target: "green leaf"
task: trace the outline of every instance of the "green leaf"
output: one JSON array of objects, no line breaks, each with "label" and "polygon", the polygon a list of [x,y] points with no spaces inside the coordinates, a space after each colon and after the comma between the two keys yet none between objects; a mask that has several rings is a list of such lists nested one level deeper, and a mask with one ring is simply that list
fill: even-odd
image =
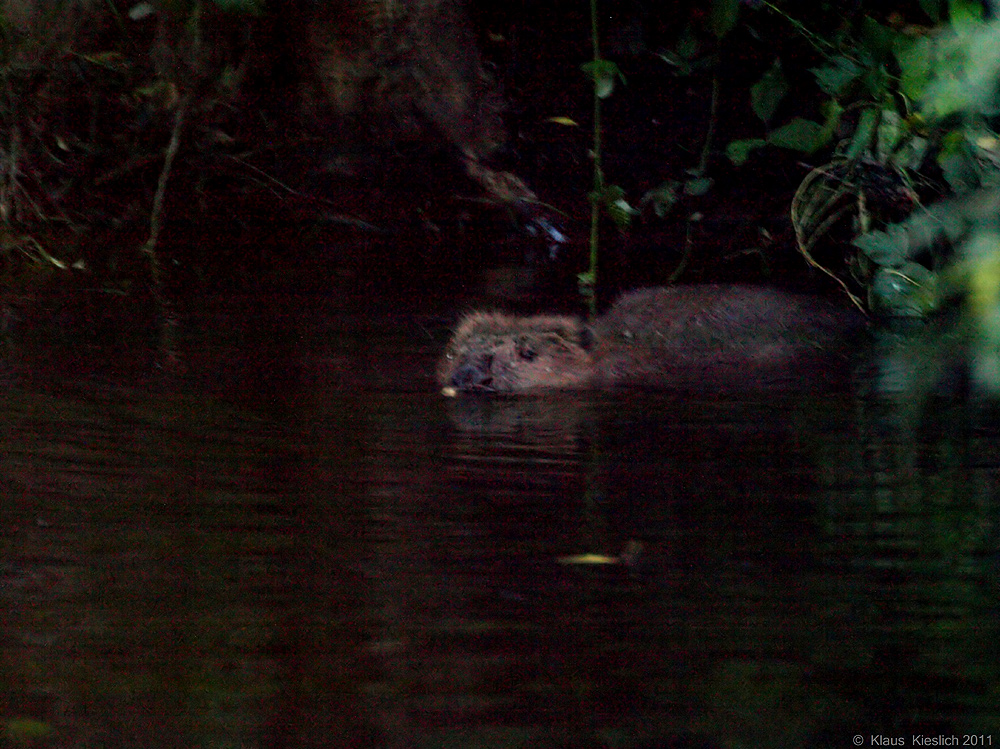
[{"label": "green leaf", "polygon": [[624,231],[629,228],[633,216],[638,214],[638,211],[634,208],[623,198],[619,198],[606,206],[606,210],[609,216],[617,228]]},{"label": "green leaf", "polygon": [[767,141],[759,138],[752,139],[734,140],[726,146],[726,154],[733,164],[739,166],[745,163],[748,159],[751,153],[761,147],[767,145]]},{"label": "green leaf", "polygon": [[787,93],[787,85],[781,66],[780,59],[775,59],[773,64],[751,88],[751,102],[754,112],[765,123],[769,122],[778,105]]},{"label": "green leaf", "polygon": [[610,60],[604,59],[595,59],[583,64],[580,68],[594,80],[599,78],[621,76],[621,72],[616,63]]},{"label": "green leaf", "polygon": [[941,118],[957,113],[978,113],[991,116],[999,112],[997,82],[1000,77],[1000,24],[981,24],[976,28],[941,42],[941,51],[934,61],[933,76],[924,93],[922,107],[930,119]]},{"label": "green leaf", "polygon": [[949,20],[953,28],[960,34],[968,32],[982,25],[983,21],[983,3],[979,0],[949,0]]},{"label": "green leaf", "polygon": [[603,190],[598,195],[598,199],[601,204],[607,206],[624,198],[624,190],[619,185],[609,184],[604,186]]},{"label": "green leaf", "polygon": [[891,58],[897,35],[893,30],[880,24],[868,15],[862,20],[860,38],[861,46],[860,50],[863,61],[872,67],[882,66]]},{"label": "green leaf", "polygon": [[915,101],[921,98],[931,76],[933,59],[937,43],[931,37],[921,37],[914,40],[901,41],[896,47],[895,56],[901,72],[900,79],[900,88],[903,94],[911,100]]},{"label": "green leaf", "polygon": [[813,121],[802,118],[796,118],[785,125],[771,132],[767,138],[767,142],[775,146],[810,153],[823,145],[821,141],[823,129],[821,125]]},{"label": "green leaf", "polygon": [[675,180],[669,180],[662,183],[657,187],[646,192],[641,199],[639,205],[643,211],[650,204],[658,218],[664,218],[678,201],[677,190],[681,184]]},{"label": "green leaf", "polygon": [[889,161],[893,166],[902,171],[912,170],[916,171],[923,163],[931,143],[927,138],[920,136],[914,136],[912,132],[908,132],[905,142],[890,155]]},{"label": "green leaf", "polygon": [[943,175],[954,193],[963,194],[980,186],[979,168],[974,156],[970,151],[964,134],[960,131],[953,131],[942,137],[940,149],[937,155],[937,161]]},{"label": "green leaf", "polygon": [[614,78],[602,78],[595,81],[595,95],[600,99],[606,99],[613,93],[614,85]]},{"label": "green leaf", "polygon": [[914,212],[903,222],[888,226],[885,231],[873,231],[856,238],[853,242],[876,266],[899,268],[921,254],[933,250],[938,243],[947,242],[953,244],[967,233],[968,225],[963,208],[952,202],[941,202],[924,211]]},{"label": "green leaf", "polygon": [[688,76],[695,70],[705,65],[706,60],[699,61],[697,58],[700,52],[700,42],[690,22],[685,26],[674,45],[673,49],[669,49],[656,53],[659,58],[674,68],[674,74],[678,76]]},{"label": "green leaf", "polygon": [[589,201],[601,207],[604,211],[620,229],[627,229],[631,221],[631,217],[639,212],[625,200],[623,189],[617,185],[606,185],[599,191],[593,191],[588,194]]},{"label": "green leaf", "polygon": [[710,26],[713,33],[717,39],[721,39],[727,35],[735,25],[738,16],[739,6],[739,0],[713,0],[712,4],[710,20]]},{"label": "green leaf", "polygon": [[699,43],[697,35],[689,23],[680,34],[675,47],[675,51],[678,56],[683,59],[689,61],[693,60],[697,55],[699,51]]},{"label": "green leaf", "polygon": [[701,196],[707,193],[714,184],[714,180],[707,177],[700,177],[688,181],[685,185],[685,193],[692,196]]},{"label": "green leaf", "polygon": [[898,267],[908,261],[910,248],[909,235],[903,226],[897,224],[888,227],[888,231],[872,231],[858,237],[851,243],[857,247],[877,265],[883,267]]},{"label": "green leaf", "polygon": [[879,100],[883,99],[891,93],[891,89],[895,84],[884,66],[880,65],[868,69],[861,78],[861,82],[863,89],[872,99]]},{"label": "green leaf", "polygon": [[941,21],[943,13],[943,0],[918,0],[920,7],[934,24],[937,24]]},{"label": "green leaf", "polygon": [[613,91],[615,80],[618,79],[625,83],[624,75],[615,63],[609,60],[599,59],[582,64],[581,69],[594,81],[595,93],[599,99],[608,98]]},{"label": "green leaf", "polygon": [[817,144],[825,144],[830,142],[837,131],[844,108],[836,99],[830,99],[822,105],[821,110],[824,116],[822,127],[817,139]]},{"label": "green leaf", "polygon": [[969,221],[966,215],[966,208],[949,201],[943,201],[931,206],[928,210],[913,213],[903,224],[908,232],[910,239],[910,257],[914,257],[921,252],[932,249],[935,244],[944,241],[952,246],[968,234]]},{"label": "green leaf", "polygon": [[998,79],[1000,79],[1000,26],[995,24],[982,25],[971,38],[968,50],[968,61],[965,67],[965,81],[970,91],[970,104],[978,112],[987,116],[993,116],[1000,112],[998,105]]},{"label": "green leaf", "polygon": [[873,311],[897,317],[922,318],[936,311],[940,305],[937,276],[925,267],[910,261],[899,268],[879,268],[869,289],[869,304]]},{"label": "green leaf", "polygon": [[851,143],[845,155],[847,159],[853,161],[869,150],[873,142],[876,129],[879,123],[879,111],[874,107],[869,107],[862,111],[857,128],[854,133]]},{"label": "green leaf", "polygon": [[149,2],[138,2],[131,7],[128,12],[128,18],[133,21],[140,21],[152,15],[156,12],[156,8]]},{"label": "green leaf", "polygon": [[965,82],[956,78],[936,80],[926,91],[924,111],[928,113],[931,118],[942,119],[952,114],[973,108]]},{"label": "green leaf", "polygon": [[909,135],[909,130],[904,120],[896,110],[891,108],[883,108],[878,119],[878,127],[875,142],[875,153],[878,163],[887,163],[892,155],[897,152],[905,136]]},{"label": "green leaf", "polygon": [[856,63],[844,56],[834,56],[824,66],[810,69],[816,78],[817,84],[824,93],[835,97],[841,95],[850,84],[858,78],[862,70]]}]

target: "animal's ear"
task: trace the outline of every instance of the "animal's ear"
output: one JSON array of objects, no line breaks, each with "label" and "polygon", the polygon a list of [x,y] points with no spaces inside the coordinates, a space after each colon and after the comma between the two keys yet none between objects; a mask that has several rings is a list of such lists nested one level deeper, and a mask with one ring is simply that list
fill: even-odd
[{"label": "animal's ear", "polygon": [[571,317],[555,316],[536,316],[525,320],[525,328],[530,330],[537,334],[552,336],[562,341],[576,345],[580,345],[580,336],[583,325],[580,320]]},{"label": "animal's ear", "polygon": [[565,342],[579,346],[585,350],[589,350],[594,342],[594,335],[590,328],[580,320],[576,318],[561,318],[557,317],[548,321],[550,325],[549,331]]}]

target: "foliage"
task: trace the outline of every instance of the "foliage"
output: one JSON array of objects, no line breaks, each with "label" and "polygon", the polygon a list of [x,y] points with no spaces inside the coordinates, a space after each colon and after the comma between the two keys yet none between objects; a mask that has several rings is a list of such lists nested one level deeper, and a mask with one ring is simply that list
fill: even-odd
[{"label": "foliage", "polygon": [[[615,63],[600,56],[597,2],[590,0],[591,17],[592,59],[581,67],[592,82],[594,95],[592,160],[593,164],[592,188],[587,195],[591,205],[590,246],[590,263],[587,271],[579,275],[580,290],[594,310],[594,292],[597,282],[599,232],[599,218],[606,215],[620,231],[628,228],[634,216],[641,212],[627,201],[624,190],[620,186],[606,183],[602,167],[602,137],[601,102],[612,94],[617,83],[625,83],[624,75]],[[681,75],[707,69],[714,75],[709,128],[698,164],[687,170],[689,178],[683,183],[669,180],[646,192],[640,202],[640,209],[650,208],[660,219],[668,214],[682,195],[699,196],[706,194],[713,187],[713,180],[707,175],[719,97],[718,54],[703,56],[697,30],[690,24],[683,32],[674,49],[658,53],[660,58]],[[740,0],[713,0],[704,24],[705,30],[717,45],[729,34],[738,21]],[[680,266],[672,275],[677,276],[686,264],[688,247]],[[689,225],[700,221],[700,214],[692,214],[688,220]],[[551,121],[575,124],[571,119],[558,117]]]},{"label": "foliage", "polygon": [[[683,27],[672,48],[657,51],[658,58],[670,67],[678,78],[700,73],[710,74],[712,84],[707,127],[697,163],[684,170],[687,178],[683,181],[668,179],[645,193],[639,203],[640,210],[650,209],[657,218],[665,218],[686,196],[697,197],[706,195],[713,189],[715,181],[709,174],[709,165],[714,147],[715,130],[718,118],[721,82],[721,50],[723,43],[737,25],[741,6],[747,0],[712,0],[707,12],[699,7],[693,11],[689,22]],[[759,86],[752,93],[755,109],[765,119],[769,119],[780,97],[777,93],[779,86],[771,90]],[[672,283],[685,269],[691,253],[691,227],[701,221],[703,215],[695,210],[687,216],[687,236],[681,260],[667,280]],[[747,152],[764,145],[765,141],[752,142],[748,141],[743,145]],[[776,63],[770,74],[776,78],[780,75],[780,63]]]},{"label": "foliage", "polygon": [[[820,119],[797,117],[759,138],[730,142],[726,153],[739,165],[756,149],[769,145],[811,154],[832,147],[834,160],[813,170],[800,187],[791,206],[799,249],[809,262],[833,276],[861,303],[883,315],[923,317],[940,309],[947,299],[963,295],[978,333],[975,366],[983,380],[1000,384],[1000,168],[1000,141],[992,128],[1000,112],[1000,22],[985,20],[981,3],[962,0],[940,3],[927,0],[920,5],[938,25],[890,27],[866,16],[845,36],[819,44],[824,61],[810,71],[825,98]],[[758,117],[767,126],[788,88],[778,59],[751,90],[751,104]],[[848,222],[852,251],[842,258],[818,259],[818,244]]]},{"label": "foliage", "polygon": [[587,302],[592,316],[596,313],[596,289],[598,273],[599,234],[599,219],[603,212],[620,228],[626,228],[635,212],[626,200],[624,190],[616,185],[606,183],[602,166],[602,139],[601,102],[613,93],[616,81],[625,82],[623,74],[615,63],[602,57],[600,51],[597,5],[596,0],[590,1],[592,60],[582,65],[583,72],[591,79],[593,87],[592,157],[593,163],[592,188],[588,195],[591,206],[591,215],[589,241],[589,266],[587,271],[580,274],[578,278],[581,294]]}]

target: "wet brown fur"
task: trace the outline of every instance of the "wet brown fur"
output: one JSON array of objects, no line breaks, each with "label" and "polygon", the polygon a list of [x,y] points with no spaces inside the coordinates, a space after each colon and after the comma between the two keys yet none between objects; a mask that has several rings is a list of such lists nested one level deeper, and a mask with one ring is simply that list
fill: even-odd
[{"label": "wet brown fur", "polygon": [[837,345],[857,322],[857,317],[817,297],[789,294],[772,289],[734,286],[682,286],[638,290],[626,294],[589,330],[576,318],[557,316],[518,317],[496,313],[473,312],[460,322],[437,369],[440,384],[460,390],[512,393],[560,389],[603,388],[620,386],[653,388],[679,386],[734,387],[765,385],[804,376],[800,363],[837,353]]},{"label": "wet brown fur", "polygon": [[[554,316],[517,317],[498,313],[475,312],[468,315],[460,322],[438,367],[438,379],[443,384],[466,390],[485,390],[499,392],[516,392],[557,388],[569,389],[587,387],[593,371],[593,362],[585,344],[587,332],[580,321],[570,317]],[[465,374],[472,378],[464,381]]]}]

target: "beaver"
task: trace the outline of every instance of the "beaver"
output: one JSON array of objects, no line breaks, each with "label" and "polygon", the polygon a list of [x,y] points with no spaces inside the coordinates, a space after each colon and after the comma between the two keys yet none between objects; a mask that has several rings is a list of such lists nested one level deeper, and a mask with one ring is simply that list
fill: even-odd
[{"label": "beaver", "polygon": [[546,315],[523,317],[491,312],[473,312],[460,321],[437,368],[438,379],[448,395],[457,392],[527,393],[554,389],[707,387],[716,389],[792,384],[808,371],[799,365],[822,358],[831,366],[843,355],[848,331],[857,327],[861,316],[815,296],[788,293],[765,287],[705,285],[642,289],[626,293],[590,327],[573,317]]}]

